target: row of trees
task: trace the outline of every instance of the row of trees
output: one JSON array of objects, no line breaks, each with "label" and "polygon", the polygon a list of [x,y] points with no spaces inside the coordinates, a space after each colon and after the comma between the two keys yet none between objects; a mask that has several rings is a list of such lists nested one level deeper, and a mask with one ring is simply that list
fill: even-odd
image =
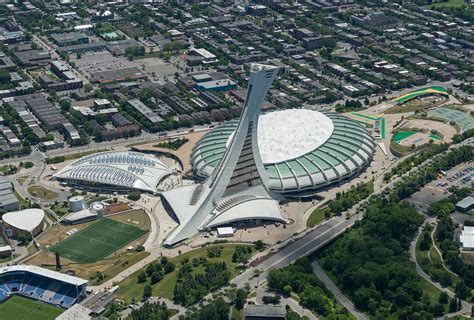
[{"label": "row of trees", "polygon": [[469,146],[463,146],[450,150],[447,154],[434,157],[429,165],[424,166],[411,175],[407,176],[400,182],[396,183],[396,187],[392,193],[395,198],[393,199],[404,199],[421,189],[421,187],[428,183],[437,179],[438,171],[441,168],[448,170],[453,167],[462,163],[472,161],[474,157],[474,149]]},{"label": "row of trees", "polygon": [[355,186],[353,185],[348,191],[344,192],[338,192],[335,199],[330,202],[327,208],[323,209],[327,218],[333,215],[340,215],[344,211],[351,208],[352,206],[371,195],[374,190],[373,181],[365,183],[359,183]]},{"label": "row of trees", "polygon": [[358,100],[346,100],[344,104],[337,104],[336,107],[336,112],[344,112],[357,111],[363,109],[363,104]]},{"label": "row of trees", "polygon": [[400,176],[405,173],[409,171],[414,167],[419,165],[428,159],[447,150],[449,145],[445,143],[441,144],[429,144],[426,149],[422,150],[421,152],[406,159],[394,167],[389,172],[384,175],[384,180],[389,181],[392,177],[396,175]]},{"label": "row of trees", "polygon": [[459,143],[469,138],[474,136],[474,128],[467,130],[460,134],[457,134],[453,136],[453,142],[455,143]]},{"label": "row of trees", "polygon": [[336,193],[336,199],[331,202],[328,207],[336,214],[339,215],[341,212],[350,208],[355,204],[362,200],[366,198],[373,193],[374,190],[373,181],[365,183],[359,183],[355,186],[351,186],[348,192]]}]

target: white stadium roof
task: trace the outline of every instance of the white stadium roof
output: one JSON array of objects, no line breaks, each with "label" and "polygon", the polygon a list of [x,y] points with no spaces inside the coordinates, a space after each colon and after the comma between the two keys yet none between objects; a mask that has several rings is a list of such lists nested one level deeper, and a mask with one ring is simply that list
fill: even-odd
[{"label": "white stadium roof", "polygon": [[288,109],[277,112],[270,112],[264,116],[260,117],[258,125],[258,142],[260,155],[264,164],[281,162],[299,157],[316,149],[330,138],[334,128],[333,122],[327,116],[322,113],[303,109]]},{"label": "white stadium roof", "polygon": [[61,180],[72,181],[79,184],[87,184],[89,183],[113,186],[123,188],[154,192],[157,191],[157,186],[162,179],[172,173],[168,166],[152,155],[128,151],[117,152],[116,151],[98,153],[86,156],[71,163],[61,170],[53,175],[56,178]]},{"label": "white stadium roof", "polygon": [[13,227],[25,231],[32,232],[37,226],[41,224],[44,218],[44,211],[40,209],[36,209],[28,209],[17,211],[9,212],[3,215],[2,218],[4,222]]},{"label": "white stadium roof", "polygon": [[83,279],[65,274],[47,269],[36,266],[30,265],[15,265],[11,266],[0,267],[0,274],[5,274],[11,272],[29,272],[38,275],[61,281],[78,286],[86,284],[88,281]]},{"label": "white stadium roof", "polygon": [[[376,146],[374,139],[367,130],[358,123],[338,113],[322,112],[306,109],[290,109],[270,112],[260,115],[258,122],[258,145],[263,164],[270,179],[269,187],[272,191],[289,194],[304,191],[310,191],[326,187],[334,183],[338,183],[355,175],[365,168],[371,162]],[[238,125],[238,118],[227,122],[206,133],[196,144],[191,155],[191,161],[193,169],[197,176],[203,178],[210,176],[221,160],[228,147]]]},{"label": "white stadium roof", "polygon": [[465,249],[470,250],[474,249],[474,227],[470,226],[464,226],[464,227],[460,236],[460,242],[462,243],[462,247]]}]

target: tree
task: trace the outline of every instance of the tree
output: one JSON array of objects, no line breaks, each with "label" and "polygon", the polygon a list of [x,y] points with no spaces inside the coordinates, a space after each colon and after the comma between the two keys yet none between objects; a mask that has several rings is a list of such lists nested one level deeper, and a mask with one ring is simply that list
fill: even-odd
[{"label": "tree", "polygon": [[443,304],[437,303],[433,308],[433,315],[437,317],[439,317],[443,315],[444,313],[444,308]]},{"label": "tree", "polygon": [[150,280],[151,284],[155,284],[162,280],[163,276],[163,275],[162,271],[156,271],[152,273],[151,278]]},{"label": "tree", "polygon": [[146,285],[144,288],[143,294],[143,298],[146,299],[150,297],[151,297],[152,293],[152,287],[150,285]]},{"label": "tree", "polygon": [[68,100],[64,99],[62,99],[59,103],[61,107],[61,110],[65,112],[68,112],[70,110],[71,104]]},{"label": "tree", "polygon": [[301,294],[301,303],[311,309],[316,311],[319,314],[326,316],[332,311],[332,306],[330,301],[325,295],[321,288],[315,287],[307,287]]},{"label": "tree", "polygon": [[201,306],[198,310],[192,312],[183,317],[184,320],[202,320],[206,319],[213,320],[229,320],[229,306],[222,297],[218,297],[206,305]]},{"label": "tree", "polygon": [[93,88],[91,84],[89,83],[88,83],[84,85],[84,91],[87,93],[91,91],[92,91]]},{"label": "tree", "polygon": [[449,303],[449,313],[451,313],[456,312],[458,308],[458,304],[456,300],[457,299],[451,299]]},{"label": "tree", "polygon": [[171,262],[168,261],[167,263],[163,265],[163,261],[162,263],[165,274],[167,274],[173,272],[175,269],[175,264]]},{"label": "tree", "polygon": [[133,201],[138,201],[140,199],[141,195],[142,194],[138,191],[131,191],[128,196],[128,200],[129,199]]},{"label": "tree", "polygon": [[426,251],[430,249],[431,247],[431,238],[430,233],[425,231],[424,233],[423,231],[423,237],[420,243],[419,247],[421,251]]},{"label": "tree", "polygon": [[[138,309],[133,309],[130,316],[132,320],[154,319],[152,320],[169,320],[169,311],[165,303],[160,303],[156,302],[152,303],[146,302]],[[108,316],[108,314],[105,315]]]},{"label": "tree", "polygon": [[265,247],[265,243],[261,240],[258,240],[254,242],[255,246],[255,249],[258,251],[262,251]]},{"label": "tree", "polygon": [[146,282],[147,276],[146,272],[142,270],[138,275],[138,283],[141,283]]},{"label": "tree", "polygon": [[247,295],[247,293],[245,289],[239,288],[236,293],[235,305],[236,309],[240,310],[243,309],[244,306],[246,301]]},{"label": "tree", "polygon": [[247,263],[251,256],[252,250],[253,249],[249,246],[245,246],[240,245],[236,246],[235,250],[232,256],[232,261],[235,263]]},{"label": "tree", "polygon": [[0,69],[0,84],[2,84],[6,83],[10,81],[10,75],[8,71],[4,69]]},{"label": "tree", "polygon": [[[455,292],[457,296],[461,299],[465,299],[467,298],[468,288],[465,283],[464,280],[462,280],[456,284]],[[462,263],[462,258],[461,261]]]},{"label": "tree", "polygon": [[447,304],[449,300],[449,297],[447,293],[443,291],[442,291],[439,296],[438,302],[442,304]]},{"label": "tree", "polygon": [[32,239],[32,237],[31,233],[24,231],[25,232],[21,232],[18,236],[18,240],[22,246],[26,246]]}]

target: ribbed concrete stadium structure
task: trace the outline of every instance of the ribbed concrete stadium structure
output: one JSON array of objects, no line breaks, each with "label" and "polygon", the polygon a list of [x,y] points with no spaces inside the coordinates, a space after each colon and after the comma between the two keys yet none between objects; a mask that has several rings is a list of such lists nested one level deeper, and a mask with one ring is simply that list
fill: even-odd
[{"label": "ribbed concrete stadium structure", "polygon": [[156,192],[158,185],[161,181],[172,173],[170,169],[161,161],[152,155],[127,151],[119,152],[112,151],[110,152],[102,152],[86,156],[72,162],[52,176],[57,179],[80,187],[115,190],[139,190],[151,192]]},{"label": "ribbed concrete stadium structure", "polygon": [[[376,145],[372,136],[361,126],[356,122],[340,114],[302,109],[292,109],[280,111],[270,112],[260,116],[258,127],[258,143],[263,163],[270,179],[269,187],[273,191],[284,194],[300,194],[306,191],[310,192],[342,181],[355,175],[368,165],[372,159],[374,151]],[[231,138],[238,125],[238,118],[224,124],[207,133],[196,145],[191,155],[193,170],[198,177],[205,178],[209,176],[222,158]]]}]

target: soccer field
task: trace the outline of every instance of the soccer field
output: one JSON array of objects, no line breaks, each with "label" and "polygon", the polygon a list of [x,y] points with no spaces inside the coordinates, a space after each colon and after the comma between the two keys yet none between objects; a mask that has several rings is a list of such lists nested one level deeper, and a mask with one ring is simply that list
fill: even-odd
[{"label": "soccer field", "polygon": [[104,218],[53,246],[48,250],[52,253],[59,252],[60,256],[81,263],[91,263],[105,258],[127,244],[140,237],[147,232],[137,227],[107,218]]},{"label": "soccer field", "polygon": [[64,311],[63,309],[54,307],[54,306],[43,303],[18,296],[13,296],[6,301],[0,304],[0,319],[17,320],[50,320],[54,319]]}]

